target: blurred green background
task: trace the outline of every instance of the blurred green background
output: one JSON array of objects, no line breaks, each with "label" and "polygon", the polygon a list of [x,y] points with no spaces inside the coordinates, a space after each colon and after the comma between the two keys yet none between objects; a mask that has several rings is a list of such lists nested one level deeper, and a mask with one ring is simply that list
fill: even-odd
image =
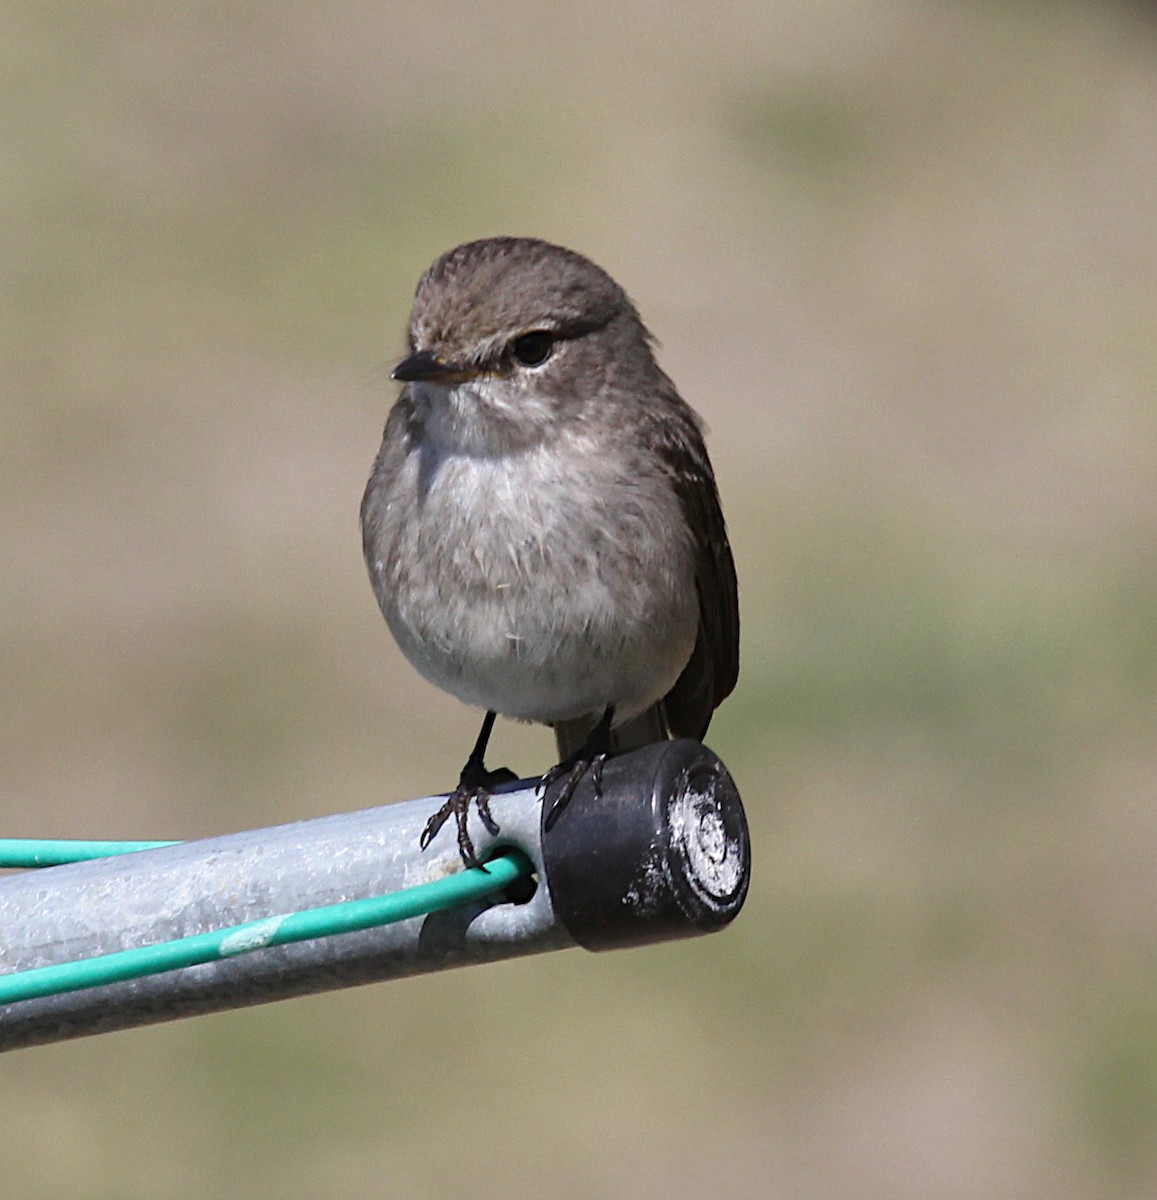
[{"label": "blurred green background", "polygon": [[[394,387],[388,381],[418,273],[446,247],[488,233],[536,234],[583,250],[623,282],[661,342],[661,362],[706,419],[740,573],[744,631],[741,682],[708,737],[738,779],[753,827],[757,872],[743,916],[719,937],[617,955],[559,954],[41,1048],[0,1057],[0,1177],[5,1195],[85,1200],[222,1196],[592,1197],[1113,1198],[1157,1195],[1157,24],[1144,4],[883,0],[613,3],[80,4],[10,0],[0,13],[0,551],[0,794],[8,836],[195,837],[432,793],[454,782],[478,716],[420,681],[394,649],[364,576],[355,517]],[[548,732],[504,725],[492,758],[533,774],[551,761]]]}]

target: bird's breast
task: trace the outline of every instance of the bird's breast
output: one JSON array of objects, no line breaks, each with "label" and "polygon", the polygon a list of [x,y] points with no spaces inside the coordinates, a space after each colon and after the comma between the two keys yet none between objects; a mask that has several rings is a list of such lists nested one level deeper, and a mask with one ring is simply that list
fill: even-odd
[{"label": "bird's breast", "polygon": [[650,702],[666,692],[690,656],[698,621],[692,552],[685,519],[666,480],[619,473],[586,446],[563,443],[508,456],[482,458],[443,452],[431,444],[417,445],[387,482],[370,567],[386,620],[404,653],[428,679],[466,701],[526,719],[554,720],[598,710],[610,703],[631,707]]}]

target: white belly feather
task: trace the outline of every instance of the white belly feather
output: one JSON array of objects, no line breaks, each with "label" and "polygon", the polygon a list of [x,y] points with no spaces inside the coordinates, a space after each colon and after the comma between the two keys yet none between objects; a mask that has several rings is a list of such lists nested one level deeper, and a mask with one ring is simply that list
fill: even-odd
[{"label": "white belly feather", "polygon": [[[592,462],[591,455],[568,454],[566,446],[537,447],[513,459],[440,454],[429,445],[408,455],[390,490],[371,567],[390,629],[407,658],[431,682],[466,702],[519,719],[550,723],[616,707],[618,720],[628,719],[668,692],[691,654],[699,621],[691,553],[677,499],[664,488],[658,506],[652,479],[646,505],[640,505],[637,482],[602,470],[580,476],[575,461]],[[575,507],[576,494],[595,498],[584,508]]]}]

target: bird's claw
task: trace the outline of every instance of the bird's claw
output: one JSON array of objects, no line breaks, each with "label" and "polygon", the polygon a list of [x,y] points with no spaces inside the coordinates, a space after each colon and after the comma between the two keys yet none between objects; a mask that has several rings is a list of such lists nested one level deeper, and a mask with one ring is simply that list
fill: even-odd
[{"label": "bird's claw", "polygon": [[[468,819],[471,803],[476,808],[478,816],[490,836],[499,835],[500,827],[493,817],[489,806],[490,792],[485,784],[463,780],[447,798],[443,805],[429,818],[420,836],[419,843],[421,850],[425,851],[451,815],[455,818],[458,850],[466,868],[483,866],[476,855],[473,843],[468,831]],[[506,768],[487,773],[486,784],[492,785],[517,778]]]},{"label": "bird's claw", "polygon": [[545,818],[544,830],[551,830],[571,800],[584,775],[589,771],[592,785],[596,798],[601,799],[603,767],[608,756],[605,752],[589,756],[581,752],[558,764],[543,775],[536,787],[539,794],[545,796],[554,785],[562,783],[553,797]]}]

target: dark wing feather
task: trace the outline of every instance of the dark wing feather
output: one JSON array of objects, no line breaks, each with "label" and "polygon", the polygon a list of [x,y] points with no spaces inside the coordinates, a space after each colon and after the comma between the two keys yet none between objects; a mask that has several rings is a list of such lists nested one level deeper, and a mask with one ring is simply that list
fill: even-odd
[{"label": "dark wing feather", "polygon": [[713,472],[695,417],[682,401],[677,401],[678,418],[666,421],[659,448],[694,540],[700,620],[698,635],[691,659],[663,701],[669,727],[673,735],[702,740],[716,707],[731,693],[737,680],[739,664],[739,619],[737,578]]}]

